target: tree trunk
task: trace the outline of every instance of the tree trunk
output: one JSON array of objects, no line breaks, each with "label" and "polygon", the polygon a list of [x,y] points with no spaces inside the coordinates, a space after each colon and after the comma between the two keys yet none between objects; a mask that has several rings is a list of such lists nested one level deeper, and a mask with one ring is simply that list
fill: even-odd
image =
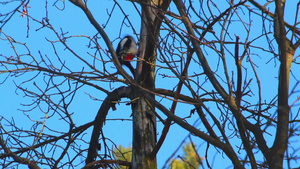
[{"label": "tree trunk", "polygon": [[277,129],[276,134],[275,141],[271,149],[271,161],[269,161],[269,167],[272,169],[283,168],[283,162],[284,154],[287,148],[288,138],[289,112],[290,108],[288,104],[289,90],[289,76],[292,60],[295,50],[292,43],[287,39],[286,34],[284,19],[283,20],[284,12],[285,0],[276,0],[276,9],[274,19],[274,36],[278,44],[279,55],[280,65],[278,93],[278,104]]},{"label": "tree trunk", "polygon": [[[137,99],[132,105],[133,115],[133,141],[132,164],[132,169],[152,169],[157,168],[156,163],[156,158],[151,157],[150,155],[156,143],[156,117],[154,113],[155,109],[152,104],[146,99],[142,96],[138,89],[134,89],[134,94]],[[156,51],[157,47],[158,46],[154,45],[158,37],[153,25],[155,17],[153,9],[149,6],[141,3],[142,9],[142,21],[139,48],[139,59],[135,76],[137,81],[142,87],[150,90],[155,88],[155,71]],[[153,94],[152,97],[156,97]]]}]

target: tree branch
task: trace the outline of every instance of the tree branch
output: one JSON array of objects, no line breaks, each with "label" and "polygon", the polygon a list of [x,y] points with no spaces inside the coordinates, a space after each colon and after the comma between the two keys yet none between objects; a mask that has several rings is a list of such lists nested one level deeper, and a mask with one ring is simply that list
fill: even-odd
[{"label": "tree branch", "polygon": [[100,134],[101,131],[107,116],[108,112],[111,107],[112,107],[114,111],[115,107],[115,105],[118,100],[125,97],[130,98],[131,90],[131,88],[129,87],[121,87],[116,89],[110,93],[108,95],[103,102],[97,114],[93,123],[94,124],[94,128],[91,137],[91,139],[88,151],[87,159],[86,160],[86,164],[88,164],[92,162],[96,159],[97,155],[97,151],[99,143],[98,141]]},{"label": "tree branch", "polygon": [[1,146],[7,154],[11,154],[8,156],[10,156],[17,162],[23,164],[27,164],[30,169],[40,169],[40,167],[38,167],[35,161],[31,160],[30,160],[26,158],[21,157],[12,152],[11,152],[10,148],[7,147],[3,139],[2,138],[1,136],[0,138],[0,144]]},{"label": "tree branch", "polygon": [[145,97],[151,102],[154,103],[155,107],[156,107],[161,111],[169,118],[177,124],[188,131],[192,134],[198,137],[215,146],[223,150],[228,157],[228,159],[229,157],[237,169],[238,168],[242,169],[243,167],[240,163],[240,162],[232,147],[208,135],[194,127],[189,124],[183,120],[179,117],[175,115],[158,102],[147,93],[145,92],[143,92]]},{"label": "tree branch", "polygon": [[113,47],[111,42],[106,33],[101,27],[95,19],[90,11],[86,5],[87,4],[84,4],[82,0],[68,0],[72,3],[82,9],[92,25],[93,25],[102,37],[106,44],[112,56],[113,61],[117,69],[123,77],[129,81],[131,83],[135,82],[134,81],[130,75],[125,71],[119,61],[116,53]]}]

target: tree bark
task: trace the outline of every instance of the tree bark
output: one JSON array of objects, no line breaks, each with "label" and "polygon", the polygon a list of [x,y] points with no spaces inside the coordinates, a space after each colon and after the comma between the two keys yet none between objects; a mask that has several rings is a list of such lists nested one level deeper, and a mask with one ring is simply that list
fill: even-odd
[{"label": "tree bark", "polygon": [[278,112],[277,121],[277,129],[276,134],[275,141],[271,149],[272,154],[271,159],[269,162],[269,167],[273,169],[278,168],[283,168],[284,154],[287,148],[288,138],[289,112],[290,108],[288,103],[289,91],[289,75],[292,61],[295,50],[292,42],[287,39],[286,34],[285,25],[283,15],[284,17],[284,12],[285,0],[276,0],[276,9],[274,19],[274,36],[278,44],[279,55],[280,65],[279,75],[278,98],[278,105],[277,114]]},{"label": "tree bark", "polygon": [[[155,72],[156,54],[158,38],[160,30],[160,27],[162,20],[160,16],[164,13],[158,13],[157,7],[162,10],[166,10],[170,3],[170,0],[154,0],[145,0],[140,2],[142,9],[141,27],[139,51],[139,60],[137,66],[136,75],[135,75],[137,83],[146,89],[151,90],[155,90]],[[133,141],[132,164],[132,169],[150,169],[157,168],[156,163],[156,157],[150,156],[156,143],[156,117],[154,112],[155,110],[154,104],[147,100],[138,89],[133,89],[137,100],[132,106],[133,114]],[[151,97],[153,98],[156,96],[152,94]]]},{"label": "tree bark", "polygon": [[[132,104],[133,116],[133,140],[132,163],[131,169],[151,169],[156,168],[156,158],[151,158],[150,155],[155,145],[156,141],[156,120],[154,112],[154,108],[150,102],[142,96],[139,91],[134,89],[134,94],[137,100],[136,102]],[[141,3],[142,9],[142,19],[141,34],[139,50],[139,57],[140,61],[138,63],[136,73],[136,79],[139,85],[150,90],[155,88],[154,84],[155,78],[154,72],[155,68],[156,52],[155,54],[156,47],[153,42],[154,42],[155,38],[150,32],[153,27],[153,21],[155,17],[151,7]],[[154,95],[151,96],[154,97]]]}]

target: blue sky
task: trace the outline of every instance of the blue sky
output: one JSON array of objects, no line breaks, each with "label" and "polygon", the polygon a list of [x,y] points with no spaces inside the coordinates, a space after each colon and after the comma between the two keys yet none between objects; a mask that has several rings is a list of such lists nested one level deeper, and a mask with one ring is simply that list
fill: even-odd
[{"label": "blue sky", "polygon": [[[53,50],[53,46],[44,39],[52,41],[57,40],[54,33],[46,29],[39,29],[41,25],[29,20],[29,37],[26,37],[27,33],[27,19],[22,17],[17,14],[12,19],[4,28],[3,32],[12,37],[17,41],[24,42],[32,50],[32,55],[38,57],[40,54],[49,57],[54,64],[59,62]],[[20,90],[16,90],[15,85],[36,75],[36,73],[29,73],[28,75],[19,77],[8,77],[4,84],[0,85],[0,115],[10,120],[13,116],[16,123],[27,129],[31,127],[26,124],[29,120],[20,109],[28,109],[31,107],[19,105],[21,104],[29,104],[33,101],[24,95]],[[96,31],[88,21],[86,17],[81,10],[70,3],[66,1],[64,10],[59,10],[48,1],[48,14],[52,25],[55,29],[66,33],[66,36],[77,35],[95,36]],[[103,92],[87,86],[84,86],[76,92],[74,99],[70,105],[68,111],[74,113],[72,117],[77,127],[93,120],[102,102],[91,99],[90,95],[102,101],[106,96]],[[110,111],[103,129],[105,137],[109,138],[117,145],[130,146],[132,138],[132,132],[131,122],[126,120],[123,121],[111,119],[130,119],[131,110],[129,106],[125,106],[126,98],[117,106],[117,111]],[[276,96],[277,86],[276,79],[278,71],[278,63],[272,62],[265,64],[259,67],[258,72],[260,76],[263,91],[264,99],[271,100]],[[188,134],[185,130],[176,125],[172,125],[167,137],[157,157],[158,164],[158,168],[162,167],[169,156],[175,151],[177,147]],[[116,48],[119,38],[128,34],[133,35],[136,40],[138,38],[134,33],[133,29],[121,24],[124,16],[116,5],[114,14],[104,29]],[[56,48],[65,64],[74,71],[90,70],[87,66],[78,59],[73,57],[69,51],[65,50],[63,46],[56,44]],[[107,13],[113,7],[114,1],[107,1],[107,3],[102,3],[99,1],[90,5],[92,13],[102,26],[106,24],[107,17]],[[68,44],[79,54],[86,59],[89,63],[93,63],[94,59],[87,53],[93,51],[87,48],[88,40],[84,37],[77,37],[72,39],[68,40]],[[120,5],[129,18],[134,27],[135,31],[139,34],[140,26],[140,19],[137,12],[130,2],[121,0]],[[217,168],[230,167],[231,163],[224,154],[220,155],[211,145],[211,160],[215,161],[213,168]],[[29,5],[29,15],[39,19],[45,16],[45,1],[31,2]],[[46,120],[46,125],[55,130],[68,131],[68,126],[59,119],[60,118],[55,116]],[[45,105],[30,112],[24,112],[33,119],[43,121],[44,116],[40,111],[47,111],[48,107]],[[156,85],[157,88],[169,88],[171,84],[177,84],[177,79],[165,79],[158,75]],[[7,56],[15,55],[7,42],[0,41],[0,54]],[[192,106],[183,103],[179,103],[176,113],[183,116],[187,116]],[[213,53],[210,49],[205,48],[209,56],[208,61],[215,70],[218,65],[218,56],[209,54]],[[241,23],[231,24],[236,35],[240,36],[242,41],[246,38],[243,29],[240,29]],[[104,88],[113,90],[123,84],[120,83],[107,83],[99,81],[94,82]],[[203,157],[205,154],[205,143],[198,138],[192,137],[199,149],[198,153]],[[259,57],[255,58],[264,63],[270,60],[270,56],[264,57],[266,53],[259,50],[253,50],[252,53],[258,53]],[[252,26],[253,33],[250,37],[255,37],[256,33],[260,33],[260,22],[255,22],[256,24]],[[35,81],[42,88],[46,87],[41,74]],[[35,91],[37,90],[32,81],[27,83],[23,86]],[[191,125],[197,121],[197,115],[193,115],[188,121]],[[196,65],[192,65],[190,72],[203,71]],[[163,126],[159,122],[156,129],[160,136]],[[168,109],[171,105],[168,100],[162,98],[162,101]],[[17,49],[26,54],[26,49],[20,45],[16,45]],[[84,140],[89,141],[91,128],[84,137]],[[107,49],[100,37],[99,42],[102,48]],[[102,65],[96,61],[95,63],[99,70],[103,69]],[[293,12],[295,9],[295,5],[291,4],[287,4]],[[229,68],[230,72],[236,70],[233,63]],[[256,45],[265,39],[262,38],[252,43]],[[292,12],[286,12],[287,19],[292,16]],[[5,78],[7,74],[0,74],[0,80]],[[57,84],[64,78],[55,78]],[[63,4],[59,2],[56,5],[62,8]],[[216,109],[214,105],[209,105],[212,110]],[[183,92],[189,94],[187,89],[183,89]],[[250,70],[248,76],[254,75]],[[203,87],[211,87],[205,83]],[[228,49],[233,51],[233,45]],[[233,58],[228,58],[229,64]],[[108,67],[114,67],[111,62]],[[167,72],[167,70],[159,72],[162,73]],[[227,7],[225,4],[221,9]],[[45,132],[52,132],[46,129]],[[172,5],[170,9],[175,9]],[[128,25],[128,20],[124,22]],[[271,146],[272,141],[268,142]],[[24,59],[30,59],[25,56]],[[60,98],[52,98],[55,100]],[[66,84],[66,91],[68,87]]]}]

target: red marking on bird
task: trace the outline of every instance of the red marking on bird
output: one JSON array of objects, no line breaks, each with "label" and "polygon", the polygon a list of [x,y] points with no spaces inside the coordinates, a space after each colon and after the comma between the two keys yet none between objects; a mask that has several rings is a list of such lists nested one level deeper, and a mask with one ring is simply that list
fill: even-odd
[{"label": "red marking on bird", "polygon": [[134,57],[134,55],[128,54],[127,54],[124,59],[126,60],[124,61],[132,61],[132,60]]}]

